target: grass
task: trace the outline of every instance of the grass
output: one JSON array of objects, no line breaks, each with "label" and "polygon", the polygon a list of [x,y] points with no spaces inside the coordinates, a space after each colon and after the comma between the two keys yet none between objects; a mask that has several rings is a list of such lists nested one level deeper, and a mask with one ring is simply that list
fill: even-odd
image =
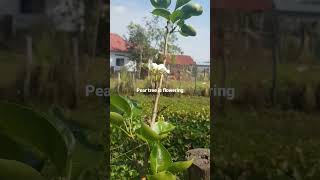
[{"label": "grass", "polygon": [[[191,89],[193,90],[195,86],[194,83],[194,81],[183,81],[179,82],[178,80],[169,80],[165,83],[167,83],[169,87],[174,88]],[[196,86],[198,90],[199,89],[202,89],[209,88],[210,84],[210,82],[206,81],[198,81]],[[136,83],[136,87],[142,88],[146,88],[146,80],[137,80]],[[110,88],[112,89],[116,89],[117,81],[117,79],[116,78],[112,78],[111,80],[110,78]]]},{"label": "grass", "polygon": [[[285,163],[289,163],[292,168],[296,167],[300,174],[306,173],[314,169],[316,174],[320,174],[320,169],[315,169],[319,164],[320,154],[320,130],[319,132],[320,122],[319,120],[320,112],[309,114],[301,112],[270,110],[263,110],[259,111],[251,110],[246,110],[233,107],[227,109],[228,115],[218,115],[215,120],[213,146],[215,156],[212,158],[218,168],[221,168],[226,162],[234,164],[231,168],[224,170],[229,177],[232,171],[249,171],[253,170],[245,166],[245,162],[253,162],[257,167],[262,168],[264,172],[268,174],[282,167],[275,162]],[[234,165],[240,162],[238,165]],[[262,178],[267,178],[263,176]]]}]

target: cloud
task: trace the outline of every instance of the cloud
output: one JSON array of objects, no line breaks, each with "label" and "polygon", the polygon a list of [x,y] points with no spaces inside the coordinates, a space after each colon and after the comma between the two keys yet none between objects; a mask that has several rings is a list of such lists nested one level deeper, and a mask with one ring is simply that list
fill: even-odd
[{"label": "cloud", "polygon": [[126,12],[127,10],[128,9],[124,6],[120,5],[112,5],[111,8],[112,12],[116,14],[122,14]]}]

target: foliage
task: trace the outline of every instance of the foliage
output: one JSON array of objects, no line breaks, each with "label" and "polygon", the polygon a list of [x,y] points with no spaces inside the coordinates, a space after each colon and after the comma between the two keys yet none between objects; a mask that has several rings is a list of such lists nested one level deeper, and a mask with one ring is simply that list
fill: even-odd
[{"label": "foliage", "polygon": [[[162,97],[162,101],[160,109],[164,109],[160,114],[165,120],[171,124],[177,125],[170,135],[164,139],[163,144],[171,155],[172,161],[184,161],[185,159],[186,151],[192,148],[209,148],[210,139],[209,136],[210,116],[209,99],[201,97],[185,97],[181,98],[175,97]],[[111,148],[111,157],[112,179],[119,179],[123,178],[132,179],[136,179],[139,175],[140,171],[143,167],[144,152],[149,148],[144,144],[141,145],[141,141],[138,139],[133,140],[111,123]],[[134,102],[139,101],[141,109],[139,110],[134,110],[133,120],[134,128],[138,130],[140,120],[151,116],[150,110],[152,107],[151,97],[142,95],[135,95],[134,99],[130,99]],[[175,168],[171,167],[173,172],[175,172]]]},{"label": "foliage", "polygon": [[303,179],[311,180],[320,178],[319,154],[320,146],[319,137],[320,135],[316,129],[319,127],[319,113],[308,114],[300,112],[286,112],[275,110],[248,111],[243,109],[227,108],[228,115],[217,115],[216,122],[213,131],[215,132],[213,144],[215,151],[213,173],[213,178],[218,179],[282,179],[292,179],[294,180]]},{"label": "foliage", "polygon": [[[157,92],[154,103],[151,118],[145,122],[141,114],[137,116],[137,119],[133,118],[134,110],[137,106],[137,104],[126,98],[118,95],[111,96],[110,101],[111,112],[110,115],[110,122],[117,122],[113,124],[135,142],[136,139],[142,140],[146,144],[148,149],[145,153],[144,161],[142,165],[143,170],[140,174],[145,178],[146,177],[151,180],[174,180],[177,178],[177,174],[182,172],[190,167],[193,161],[181,162],[174,162],[167,148],[163,145],[165,140],[174,130],[176,126],[167,121],[163,116],[159,116],[158,106],[159,104],[160,92]],[[171,4],[171,0],[151,0],[151,3],[154,7],[152,14],[166,19],[167,23],[164,29],[164,45],[162,49],[164,58],[160,65],[154,64],[153,71],[149,72],[155,76],[160,76],[160,78],[155,78],[154,81],[156,89],[161,89],[164,75],[169,72],[165,66],[168,53],[168,41],[171,35],[174,34],[176,29],[180,29],[180,34],[187,36],[195,36],[196,32],[191,25],[186,25],[185,20],[193,16],[197,16],[202,14],[202,8],[200,5],[193,3],[187,4],[188,1],[177,0],[175,11],[171,13],[168,8]],[[148,167],[147,162],[149,162],[150,170]],[[148,156],[148,152],[150,152],[149,159]]]},{"label": "foliage", "polygon": [[[147,37],[146,29],[142,27],[142,26],[138,24],[134,24],[132,21],[127,27],[128,31],[128,37],[126,38],[130,45],[130,48],[131,58],[137,62],[139,62],[138,64],[143,63],[141,62],[146,63],[149,58],[150,60],[150,56],[151,54],[153,49],[152,48],[150,45],[150,40],[148,36]],[[142,53],[143,55],[145,57],[142,57]]]},{"label": "foliage", "polygon": [[[74,128],[66,124],[66,119],[61,109],[57,107],[52,107],[50,111],[46,114],[37,112],[29,108],[14,104],[0,102],[0,129],[1,147],[5,147],[0,150],[1,165],[7,166],[7,168],[1,168],[0,173],[0,179],[22,179],[15,175],[22,173],[31,179],[42,179],[60,177],[66,178],[68,180],[77,179],[84,175],[92,169],[96,168],[102,157],[103,152],[101,148],[96,147],[92,147],[85,142],[83,135],[80,138],[79,134],[85,131],[75,132]],[[52,168],[51,173],[39,176],[40,172],[47,168]],[[81,161],[90,155],[90,160]],[[12,168],[14,168],[18,173],[13,173]],[[16,160],[14,161],[9,161],[5,159]]]}]

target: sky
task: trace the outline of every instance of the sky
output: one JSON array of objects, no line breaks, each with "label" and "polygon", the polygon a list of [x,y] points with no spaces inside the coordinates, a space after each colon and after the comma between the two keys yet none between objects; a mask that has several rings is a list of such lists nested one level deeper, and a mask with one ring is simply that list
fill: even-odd
[{"label": "sky", "polygon": [[[204,11],[202,15],[193,17],[187,20],[185,24],[191,24],[195,28],[197,32],[197,36],[193,37],[185,37],[178,34],[179,39],[177,43],[182,49],[185,55],[189,55],[197,62],[206,62],[210,61],[210,0],[193,0],[190,2],[195,2],[201,4],[203,7]],[[144,17],[151,18],[152,16],[151,12],[153,8],[149,0],[111,0],[110,5],[110,29],[112,33],[116,33],[122,36],[127,35],[127,25],[131,22],[140,24],[144,24]],[[172,0],[170,8],[174,8],[176,0]]]}]

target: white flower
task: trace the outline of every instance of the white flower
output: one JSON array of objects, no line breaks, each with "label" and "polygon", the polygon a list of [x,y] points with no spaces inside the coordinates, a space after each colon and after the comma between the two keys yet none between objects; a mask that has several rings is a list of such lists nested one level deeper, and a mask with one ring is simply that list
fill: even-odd
[{"label": "white flower", "polygon": [[164,64],[159,64],[159,65],[155,63],[150,63],[148,67],[151,72],[165,74],[170,74],[170,70],[167,69]]}]

